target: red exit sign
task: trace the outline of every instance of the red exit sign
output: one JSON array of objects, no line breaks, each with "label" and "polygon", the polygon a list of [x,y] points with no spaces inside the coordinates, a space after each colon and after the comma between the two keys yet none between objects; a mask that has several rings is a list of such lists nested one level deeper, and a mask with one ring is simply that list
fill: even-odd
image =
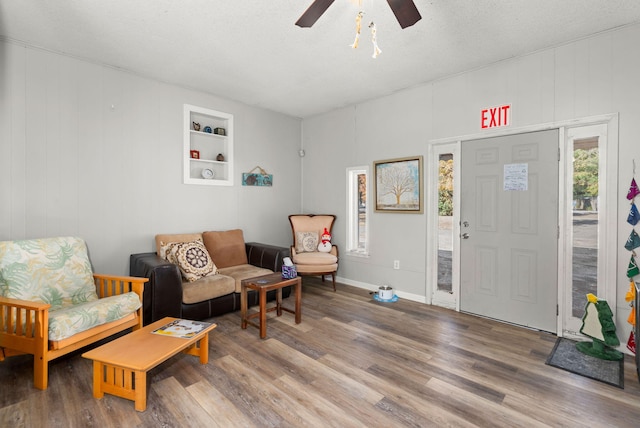
[{"label": "red exit sign", "polygon": [[481,128],[483,129],[507,126],[510,124],[510,105],[502,105],[504,106],[493,107],[481,110]]}]

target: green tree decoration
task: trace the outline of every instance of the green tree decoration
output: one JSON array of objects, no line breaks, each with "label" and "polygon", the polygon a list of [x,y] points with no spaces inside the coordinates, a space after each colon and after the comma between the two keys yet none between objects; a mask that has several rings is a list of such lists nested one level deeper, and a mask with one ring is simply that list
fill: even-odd
[{"label": "green tree decoration", "polygon": [[616,328],[613,319],[613,314],[608,304],[605,300],[600,300],[594,295],[590,293],[587,296],[587,303],[585,307],[585,311],[582,321],[581,333],[593,339],[592,342],[580,342],[576,345],[577,349],[583,353],[600,359],[607,360],[618,361],[623,358],[623,353],[611,348],[621,345],[616,334]]}]

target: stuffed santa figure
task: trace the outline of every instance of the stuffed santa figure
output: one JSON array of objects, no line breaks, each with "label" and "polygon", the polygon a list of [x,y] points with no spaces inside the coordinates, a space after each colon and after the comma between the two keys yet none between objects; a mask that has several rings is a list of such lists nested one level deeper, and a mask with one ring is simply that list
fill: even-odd
[{"label": "stuffed santa figure", "polygon": [[318,251],[321,252],[330,252],[332,247],[331,240],[331,235],[328,231],[326,227],[324,230],[321,236],[320,242],[318,246]]}]

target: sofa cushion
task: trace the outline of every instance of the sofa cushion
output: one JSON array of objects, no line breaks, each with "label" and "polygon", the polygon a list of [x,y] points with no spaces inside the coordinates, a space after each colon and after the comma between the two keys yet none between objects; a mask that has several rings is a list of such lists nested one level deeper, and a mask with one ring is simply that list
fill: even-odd
[{"label": "sofa cushion", "polygon": [[292,259],[295,264],[308,265],[331,265],[337,263],[337,258],[334,254],[321,252],[310,252],[308,253],[298,253],[294,254]]},{"label": "sofa cushion", "polygon": [[0,242],[0,296],[30,301],[44,302],[51,305],[51,311],[78,304],[94,301],[98,299],[85,241],[75,237],[57,237],[51,238]]},{"label": "sofa cushion", "polygon": [[184,304],[192,304],[197,303],[233,293],[235,290],[235,282],[233,278],[225,275],[217,274],[219,275],[206,276],[193,282],[183,282],[183,295],[182,299]]},{"label": "sofa cushion", "polygon": [[268,269],[262,268],[249,264],[243,264],[219,269],[219,274],[227,276],[232,277],[235,282],[235,292],[240,293],[241,291],[241,281],[245,279],[261,276],[273,273],[274,272]]},{"label": "sofa cushion", "polygon": [[316,252],[318,245],[318,233],[310,231],[306,231],[302,232],[296,232],[296,240],[297,244],[296,247],[296,251],[301,253],[304,252]]},{"label": "sofa cushion", "polygon": [[93,301],[68,307],[54,311],[49,310],[49,340],[55,341],[67,338],[96,326],[120,319],[136,311],[141,305],[139,297],[135,292],[129,292],[124,294],[103,298]]},{"label": "sofa cushion", "polygon": [[195,281],[207,275],[216,275],[217,269],[202,241],[198,239],[190,242],[172,242],[162,245],[161,252],[165,254],[167,260],[172,263],[177,265],[185,279],[190,282]]},{"label": "sofa cushion", "polygon": [[242,229],[235,229],[226,231],[207,231],[202,234],[204,244],[217,267],[220,269],[234,266],[247,264],[248,262]]},{"label": "sofa cushion", "polygon": [[193,241],[198,239],[202,240],[202,233],[187,233],[185,234],[159,234],[155,236],[156,250],[157,255],[166,260],[166,255],[162,253],[162,245],[172,242],[188,242]]}]

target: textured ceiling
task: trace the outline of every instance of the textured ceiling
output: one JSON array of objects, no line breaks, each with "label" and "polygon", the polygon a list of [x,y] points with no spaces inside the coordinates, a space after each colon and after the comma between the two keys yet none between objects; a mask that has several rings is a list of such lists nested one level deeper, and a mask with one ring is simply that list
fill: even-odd
[{"label": "textured ceiling", "polygon": [[[387,94],[443,77],[587,36],[599,32],[640,21],[640,0],[414,0],[424,19],[402,31],[385,0],[363,0],[364,24],[359,49],[349,48],[355,37],[355,17],[359,9],[351,0],[337,0],[312,28],[299,28],[293,24],[313,0],[0,0],[0,37],[127,70],[167,82],[197,89],[226,98],[299,117],[306,117]],[[374,60],[369,31],[365,24],[374,20],[382,54]]]}]

